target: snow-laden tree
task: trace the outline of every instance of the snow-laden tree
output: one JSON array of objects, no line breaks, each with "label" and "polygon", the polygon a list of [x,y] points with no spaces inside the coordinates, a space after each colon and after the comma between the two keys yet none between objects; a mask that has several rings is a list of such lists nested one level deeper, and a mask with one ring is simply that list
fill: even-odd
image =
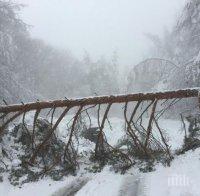
[{"label": "snow-laden tree", "polygon": [[118,80],[117,76],[117,67],[116,62],[113,58],[110,63],[108,60],[107,61],[103,55],[100,59],[95,62],[90,62],[90,66],[88,75],[87,76],[87,83],[90,84],[90,94],[94,95],[96,94],[100,95],[105,94],[114,94],[119,92]]},{"label": "snow-laden tree", "polygon": [[72,56],[70,52],[57,49],[43,42],[43,41],[31,38],[28,31],[28,26],[18,17],[18,13],[23,6],[16,4],[11,1],[4,1],[0,0],[0,74],[0,79],[1,83],[0,88],[0,100],[6,99],[8,103],[26,101],[31,99],[34,100],[41,97],[50,98],[58,98],[85,94],[89,94],[82,91],[84,84],[83,79],[86,75],[82,67],[82,63]]},{"label": "snow-laden tree", "polygon": [[9,65],[11,67],[14,63],[14,55],[17,49],[17,40],[22,36],[27,36],[27,34],[26,25],[19,19],[17,14],[16,11],[20,9],[21,6],[19,5],[14,4],[9,1],[10,2],[4,1],[0,1],[0,63],[7,66]]},{"label": "snow-laden tree", "polygon": [[[143,78],[147,84],[149,89],[155,89],[161,85],[155,85],[154,81],[152,84],[152,74],[159,72],[157,76],[161,76],[157,82],[162,83],[165,81],[164,89],[172,89],[192,87],[200,86],[200,0],[188,0],[180,16],[177,20],[175,25],[171,32],[166,30],[164,34],[163,38],[158,37],[160,36],[147,34],[147,37],[152,41],[153,45],[150,56],[155,59],[156,57],[157,61],[156,64],[158,65],[160,61],[160,67],[155,66],[153,68],[151,65],[151,61],[146,61],[146,67],[150,68],[145,70],[147,76]],[[136,66],[139,68],[134,68],[132,72],[133,73],[135,69],[139,70],[138,77],[143,76],[144,72],[142,69],[145,63],[142,63]],[[172,67],[166,75],[165,73],[165,66],[169,66],[161,64],[166,60],[171,63]],[[129,76],[129,83],[134,80],[134,74]],[[143,88],[142,84],[139,84],[141,89]],[[135,82],[138,83],[138,80]]]},{"label": "snow-laden tree", "polygon": [[17,67],[16,57],[16,53],[18,49],[18,41],[21,37],[25,37],[29,36],[27,31],[26,26],[18,17],[17,12],[20,8],[22,6],[11,3],[13,2],[7,1],[0,1],[0,71],[0,78],[1,82],[0,91],[0,98],[3,99],[7,99],[8,102],[12,102],[17,100],[21,95],[22,99],[24,96],[29,97],[30,97],[30,92],[24,88],[24,87],[19,81],[16,73]]},{"label": "snow-laden tree", "polygon": [[[175,41],[175,54],[171,57],[174,59],[179,63],[180,68],[176,70],[171,78],[171,86],[177,86],[177,88],[184,87],[193,87],[200,86],[200,74],[199,69],[200,64],[198,58],[200,50],[200,0],[189,0],[186,4],[183,11],[181,16],[178,21],[176,26],[173,31],[171,36]],[[175,80],[175,76],[179,76],[179,80]]]},{"label": "snow-laden tree", "polygon": [[22,6],[14,3],[11,1],[4,1],[0,0],[0,78],[1,82],[0,89],[0,100],[5,99],[10,103],[24,101],[40,99],[54,99],[67,97],[86,96],[97,94],[112,94],[118,92],[118,60],[117,53],[113,53],[113,58],[109,61],[102,58],[96,61],[92,61],[87,55],[83,60],[79,60],[72,55],[69,51],[56,48],[48,44],[41,40],[32,38],[29,33],[29,27],[19,18],[18,14]]}]

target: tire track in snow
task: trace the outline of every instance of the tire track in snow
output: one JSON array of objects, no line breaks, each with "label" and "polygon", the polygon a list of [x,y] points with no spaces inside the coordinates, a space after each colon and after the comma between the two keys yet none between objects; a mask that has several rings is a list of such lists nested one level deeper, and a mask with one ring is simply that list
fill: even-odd
[{"label": "tire track in snow", "polygon": [[51,195],[52,196],[75,196],[76,193],[84,186],[85,186],[90,179],[85,177],[82,177],[78,178],[74,180],[68,185],[67,186],[60,189]]},{"label": "tire track in snow", "polygon": [[118,196],[147,196],[147,189],[144,177],[133,175],[129,175],[124,178],[124,181],[120,189],[119,194]]}]

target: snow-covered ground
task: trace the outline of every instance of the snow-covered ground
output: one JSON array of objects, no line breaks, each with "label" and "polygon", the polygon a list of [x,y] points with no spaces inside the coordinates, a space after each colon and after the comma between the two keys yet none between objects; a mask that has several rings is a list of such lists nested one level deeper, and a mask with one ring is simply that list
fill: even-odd
[{"label": "snow-covered ground", "polygon": [[[172,162],[171,167],[165,167],[161,164],[156,166],[156,170],[149,173],[140,173],[137,168],[132,168],[124,175],[111,171],[109,167],[105,167],[102,172],[94,174],[95,173],[88,173],[81,168],[77,176],[73,176],[65,177],[62,181],[56,182],[47,178],[38,182],[25,184],[21,188],[17,187],[13,187],[6,179],[3,183],[0,183],[0,196],[56,196],[64,196],[73,195],[72,192],[76,192],[76,196],[126,196],[124,195],[131,196],[200,196],[200,174],[199,170],[200,166],[200,148],[194,151],[190,151],[183,155],[176,157]],[[182,144],[184,134],[181,131],[181,122],[173,120],[160,120],[161,127],[165,129],[170,140],[170,144],[174,150]],[[108,142],[112,144],[116,144],[117,140],[121,138],[124,134],[122,131],[123,129],[123,121],[117,118],[111,118],[112,130],[108,129],[108,124],[106,125],[105,130]],[[60,126],[61,134],[64,134],[65,124],[63,122]]]},{"label": "snow-covered ground", "polygon": [[200,165],[200,149],[198,149],[194,151],[189,151],[185,154],[175,158],[175,159],[172,163],[171,167],[166,167],[166,168],[160,165],[158,166],[157,167],[156,171],[146,174],[145,178],[146,180],[146,185],[148,192],[147,196],[155,196],[159,195],[166,196],[199,196],[200,194],[200,173],[199,169]]}]

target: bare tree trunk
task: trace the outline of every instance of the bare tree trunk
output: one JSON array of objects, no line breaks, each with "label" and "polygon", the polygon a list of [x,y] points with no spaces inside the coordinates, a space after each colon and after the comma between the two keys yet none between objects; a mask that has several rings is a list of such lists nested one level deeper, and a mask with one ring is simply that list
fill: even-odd
[{"label": "bare tree trunk", "polygon": [[104,96],[92,97],[77,99],[67,99],[63,100],[47,101],[38,102],[23,104],[25,105],[15,105],[1,106],[0,109],[0,113],[6,113],[22,111],[25,112],[33,110],[52,108],[63,107],[69,107],[93,105],[102,104],[106,104],[123,103],[133,101],[140,101],[153,100],[158,99],[156,100],[168,99],[181,98],[198,97],[199,92],[198,88],[194,89],[188,89],[173,91],[160,92],[152,93],[140,93],[136,94],[118,95]]}]

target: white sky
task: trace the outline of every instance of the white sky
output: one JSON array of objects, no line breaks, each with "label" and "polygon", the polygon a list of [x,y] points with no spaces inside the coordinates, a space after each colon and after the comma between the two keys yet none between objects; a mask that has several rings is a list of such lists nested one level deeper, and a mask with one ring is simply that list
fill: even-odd
[{"label": "white sky", "polygon": [[185,0],[14,0],[27,5],[22,12],[22,17],[25,22],[33,26],[30,30],[33,36],[44,40],[58,47],[69,49],[73,54],[79,58],[82,58],[85,49],[87,50],[92,57],[97,58],[103,55],[110,57],[115,50],[117,51],[122,65],[132,64],[136,63],[143,58],[149,43],[144,34],[145,33],[162,34],[164,27],[171,27],[174,23],[175,19],[179,15],[184,4]]}]

